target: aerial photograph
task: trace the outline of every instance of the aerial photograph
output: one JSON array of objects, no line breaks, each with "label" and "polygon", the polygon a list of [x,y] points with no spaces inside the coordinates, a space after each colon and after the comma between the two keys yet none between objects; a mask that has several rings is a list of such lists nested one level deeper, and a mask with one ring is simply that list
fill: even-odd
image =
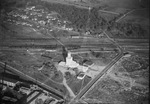
[{"label": "aerial photograph", "polygon": [[149,30],[150,26],[149,15],[149,0],[0,0],[0,104],[149,104]]}]

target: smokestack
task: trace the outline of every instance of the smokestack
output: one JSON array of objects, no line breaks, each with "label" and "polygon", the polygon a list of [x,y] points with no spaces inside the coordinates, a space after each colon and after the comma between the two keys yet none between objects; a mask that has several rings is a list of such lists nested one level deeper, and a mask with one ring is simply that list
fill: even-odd
[{"label": "smokestack", "polygon": [[65,62],[66,62],[66,58],[68,54],[68,53],[64,46],[62,48],[62,54]]}]

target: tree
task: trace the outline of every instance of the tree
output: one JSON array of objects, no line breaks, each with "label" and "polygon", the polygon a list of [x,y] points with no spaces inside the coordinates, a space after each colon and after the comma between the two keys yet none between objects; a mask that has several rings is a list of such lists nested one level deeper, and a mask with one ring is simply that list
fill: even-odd
[{"label": "tree", "polygon": [[65,71],[65,76],[66,80],[72,79],[71,78],[71,73],[67,71],[66,73]]}]

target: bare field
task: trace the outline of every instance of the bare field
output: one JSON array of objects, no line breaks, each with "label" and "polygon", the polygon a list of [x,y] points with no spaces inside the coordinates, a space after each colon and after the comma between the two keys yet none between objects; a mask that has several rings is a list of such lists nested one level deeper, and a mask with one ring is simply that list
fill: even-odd
[{"label": "bare field", "polygon": [[129,23],[142,25],[145,26],[149,26],[149,9],[138,9],[129,14],[120,21],[121,22]]},{"label": "bare field", "polygon": [[87,76],[86,76],[81,80],[77,79],[76,76],[69,75],[71,76],[69,77],[70,76],[65,76],[70,78],[67,79],[67,83],[68,85],[76,96],[84,87],[86,87],[86,85],[93,79],[91,78]]},{"label": "bare field", "polygon": [[130,14],[128,15],[131,16],[140,17],[145,18],[149,18],[149,9],[147,8],[143,9],[138,9],[134,11]]},{"label": "bare field", "polygon": [[85,100],[92,103],[94,102],[98,103],[98,102],[102,103],[121,104],[148,104],[149,92],[149,88],[148,86],[149,82],[148,75],[149,77],[148,70],[149,66],[148,61],[150,59],[144,59],[146,58],[139,56],[142,54],[132,54],[132,56],[130,57],[122,58],[119,63],[117,63],[105,77],[104,77],[88,92],[84,98],[84,100]]},{"label": "bare field", "polygon": [[103,9],[106,11],[110,11],[115,13],[122,14],[130,10],[130,9],[125,8],[121,8],[120,6],[120,8],[116,7],[110,7]]},{"label": "bare field", "polygon": [[[26,74],[45,84],[49,82],[50,83],[52,83],[49,86],[62,91],[62,93],[64,93],[65,95],[66,91],[62,89],[61,89],[63,85],[59,84],[63,81],[61,80],[59,79],[62,79],[62,75],[59,75],[55,69],[51,66],[47,64],[47,69],[46,67],[41,70],[37,70],[40,69],[44,64],[42,63],[50,63],[50,60],[45,58],[46,59],[42,58],[39,54],[33,55],[34,54],[30,54],[22,50],[20,52],[19,50],[15,51],[6,51],[2,50],[4,51],[0,51],[1,52],[0,56],[0,60],[3,62],[7,62],[8,64],[9,65],[17,69],[25,74]],[[46,71],[47,70],[46,76],[44,70]],[[57,75],[57,78],[55,75],[56,73]]]},{"label": "bare field", "polygon": [[[51,54],[45,51],[43,51],[41,45],[45,46],[43,48],[47,45],[56,45],[56,40],[50,38],[49,41],[47,38],[49,37],[37,32],[33,31],[31,28],[23,26],[20,25],[20,26],[9,24],[3,24],[0,35],[2,36],[0,39],[1,39],[0,44],[0,46],[2,46],[0,50],[0,61],[5,62],[6,62],[11,66],[26,74],[43,83],[58,90],[59,91],[63,94],[66,94],[67,90],[61,85],[62,79],[62,75],[60,74],[59,73],[52,64],[53,64],[51,60],[53,58],[56,56],[55,54],[51,55]],[[38,49],[34,50],[34,47],[31,46],[39,46]],[[29,48],[28,45],[32,47]],[[19,47],[15,48],[17,47],[15,46],[21,46]],[[51,49],[50,46],[49,49]],[[9,47],[12,46],[11,48]],[[24,48],[19,48],[22,47]]]},{"label": "bare field", "polygon": [[[0,23],[0,62],[7,62],[11,66],[23,73],[46,85],[47,85],[57,90],[64,95],[66,99],[69,94],[74,96],[72,92],[76,95],[98,74],[108,65],[111,61],[115,62],[114,57],[118,55],[119,51],[116,45],[111,42],[106,35],[110,32],[104,34],[107,30],[112,32],[112,36],[124,39],[134,38],[135,40],[138,38],[145,38],[149,32],[145,31],[149,26],[148,9],[140,9],[143,8],[148,8],[149,6],[148,0],[77,0],[75,3],[74,0],[40,0],[35,1],[30,1],[19,5],[26,5],[20,9],[15,9],[11,10],[6,13],[1,13],[4,17]],[[131,56],[123,58],[119,61],[107,72],[105,76],[101,78],[97,84],[84,96],[87,101],[91,103],[100,103],[123,104],[147,104],[149,95],[148,96],[149,90],[148,86],[149,82],[148,78],[149,76],[149,58],[144,58],[149,56],[148,50],[149,46],[147,40],[143,42],[133,41],[132,39],[129,41],[121,40],[120,44],[125,51],[135,50],[140,50],[146,56],[135,55],[135,53],[131,54]],[[84,66],[89,66],[89,70],[85,73],[86,77],[79,79],[78,75],[83,71],[76,68],[70,68],[66,67],[63,69],[58,70],[57,65],[59,62],[64,61],[63,52],[63,47],[67,48],[67,50],[72,52],[73,60]],[[138,9],[126,16],[126,12],[133,9]],[[121,19],[119,23],[115,22],[121,15]],[[145,25],[144,29],[135,24]],[[91,11],[87,10],[91,8]],[[40,2],[45,1],[47,2]]]},{"label": "bare field", "polygon": [[148,26],[149,26],[149,19],[147,19],[140,17],[130,16],[126,16],[125,18],[120,21],[120,22],[125,23],[129,23],[142,25],[145,26],[143,25]]},{"label": "bare field", "polygon": [[[7,31],[7,33],[10,33],[5,36],[8,37],[10,36],[12,38],[36,38],[34,39],[39,38],[48,38],[48,36],[45,36],[38,31],[34,31],[34,29],[30,27],[19,25],[12,24],[8,23],[3,23],[1,26],[2,31],[1,29],[2,32],[1,33],[5,32],[4,33]],[[1,34],[2,36],[5,34]]]}]

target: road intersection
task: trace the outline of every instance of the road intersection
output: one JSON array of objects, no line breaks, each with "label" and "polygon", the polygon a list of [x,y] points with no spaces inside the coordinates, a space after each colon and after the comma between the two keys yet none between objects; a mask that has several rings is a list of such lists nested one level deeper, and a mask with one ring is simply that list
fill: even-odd
[{"label": "road intersection", "polygon": [[119,49],[119,54],[105,67],[102,72],[101,72],[92,80],[81,90],[78,94],[70,103],[70,104],[74,104],[72,103],[82,98],[92,87],[93,86],[98,82],[100,78],[102,78],[106,73],[107,75],[108,70],[114,65],[122,58],[123,54],[123,49],[117,44],[116,43],[116,42],[111,39],[107,33],[109,32],[105,31],[104,30],[104,35],[105,33],[109,40],[110,39],[112,43],[112,44],[116,45]]}]

